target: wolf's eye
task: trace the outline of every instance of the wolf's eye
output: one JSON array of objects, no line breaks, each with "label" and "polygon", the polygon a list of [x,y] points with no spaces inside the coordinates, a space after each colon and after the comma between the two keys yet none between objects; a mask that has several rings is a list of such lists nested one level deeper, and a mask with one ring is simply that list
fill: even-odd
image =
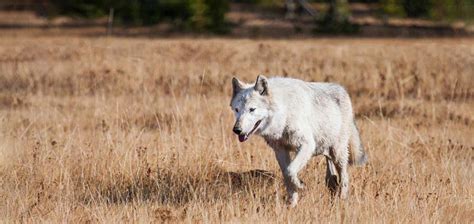
[{"label": "wolf's eye", "polygon": [[249,112],[250,110],[250,112],[254,112],[256,108],[250,108]]},{"label": "wolf's eye", "polygon": [[234,111],[238,113],[239,112],[238,108],[233,109],[236,110]]}]

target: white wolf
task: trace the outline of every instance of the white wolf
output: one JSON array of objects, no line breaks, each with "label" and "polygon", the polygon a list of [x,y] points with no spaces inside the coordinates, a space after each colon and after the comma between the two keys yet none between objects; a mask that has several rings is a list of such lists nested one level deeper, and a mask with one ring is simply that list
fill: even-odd
[{"label": "white wolf", "polygon": [[[349,191],[349,177],[347,169],[349,164],[362,165],[366,163],[367,157],[362,147],[358,131],[354,119],[350,97],[342,86],[332,83],[307,82],[300,80],[288,78],[267,78],[261,75],[256,78],[255,84],[246,84],[234,77],[232,81],[233,91],[231,106],[235,114],[236,120],[233,130],[238,136],[240,142],[244,142],[253,134],[261,135],[273,149],[284,177],[285,183],[289,196],[289,202],[292,207],[296,206],[298,199],[298,189],[302,189],[304,185],[298,178],[298,173],[308,162],[314,156],[323,154],[326,158],[327,163],[326,178],[326,184],[333,193],[340,184],[340,198],[347,198]],[[291,161],[290,151],[297,152]],[[336,177],[339,176],[339,184]]]}]

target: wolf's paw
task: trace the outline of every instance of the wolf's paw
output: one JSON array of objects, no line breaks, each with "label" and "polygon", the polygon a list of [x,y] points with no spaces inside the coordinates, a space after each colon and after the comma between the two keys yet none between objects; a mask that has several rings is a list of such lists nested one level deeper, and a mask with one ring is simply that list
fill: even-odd
[{"label": "wolf's paw", "polygon": [[305,188],[305,184],[298,178],[297,177],[293,177],[291,180],[291,182],[294,186],[295,187],[298,189],[303,189]]},{"label": "wolf's paw", "polygon": [[347,200],[349,196],[349,194],[348,190],[341,189],[340,198],[343,200]]},{"label": "wolf's paw", "polygon": [[297,206],[299,197],[298,195],[299,194],[295,192],[291,194],[290,193],[288,200],[288,206],[289,208],[293,208]]}]

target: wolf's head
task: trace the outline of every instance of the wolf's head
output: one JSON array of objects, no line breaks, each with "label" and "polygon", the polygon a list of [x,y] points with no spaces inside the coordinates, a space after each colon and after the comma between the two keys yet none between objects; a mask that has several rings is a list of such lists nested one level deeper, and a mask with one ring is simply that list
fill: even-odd
[{"label": "wolf's head", "polygon": [[259,133],[264,126],[268,123],[268,118],[270,114],[270,91],[268,87],[268,82],[266,77],[259,75],[256,80],[255,84],[247,84],[240,81],[236,77],[232,78],[233,94],[230,106],[234,112],[236,121],[232,131],[239,136],[239,141],[243,142],[247,140],[249,136],[255,133]]}]

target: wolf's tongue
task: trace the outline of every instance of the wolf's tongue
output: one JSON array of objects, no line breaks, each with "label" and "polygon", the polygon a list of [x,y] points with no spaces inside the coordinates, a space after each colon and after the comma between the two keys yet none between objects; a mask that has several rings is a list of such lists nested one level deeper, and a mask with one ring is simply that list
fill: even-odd
[{"label": "wolf's tongue", "polygon": [[247,136],[245,135],[239,135],[239,141],[242,142],[246,141],[247,140]]}]

